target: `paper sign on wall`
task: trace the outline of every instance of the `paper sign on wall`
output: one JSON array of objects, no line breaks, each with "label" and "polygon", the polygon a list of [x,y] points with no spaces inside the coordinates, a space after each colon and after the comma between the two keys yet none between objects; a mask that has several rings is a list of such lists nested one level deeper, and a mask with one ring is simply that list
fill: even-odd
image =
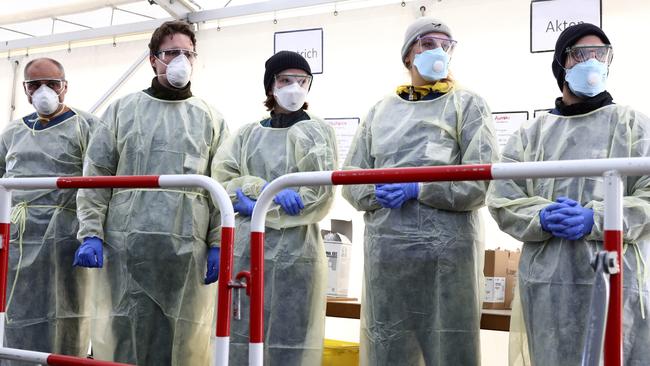
[{"label": "paper sign on wall", "polygon": [[274,53],[284,50],[294,51],[302,55],[308,62],[313,74],[321,74],[323,71],[323,28],[311,29],[289,31],[275,32],[274,37]]},{"label": "paper sign on wall", "polygon": [[516,131],[517,131],[523,122],[529,119],[529,113],[526,111],[517,111],[515,112],[496,112],[492,114],[499,146],[501,150],[503,149],[511,135]]},{"label": "paper sign on wall", "polygon": [[569,26],[581,23],[591,23],[600,27],[602,23],[601,21],[602,7],[601,0],[540,0],[531,2],[530,17],[531,37],[530,52],[543,52],[554,51],[556,41],[561,32]]},{"label": "paper sign on wall", "polygon": [[342,168],[344,162],[347,156],[360,121],[360,118],[326,118],[325,121],[329,123],[334,128],[337,140],[339,168]]}]

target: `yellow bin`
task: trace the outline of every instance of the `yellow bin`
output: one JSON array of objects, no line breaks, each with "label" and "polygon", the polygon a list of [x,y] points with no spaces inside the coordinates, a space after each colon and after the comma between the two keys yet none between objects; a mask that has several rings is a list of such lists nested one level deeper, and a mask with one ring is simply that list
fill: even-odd
[{"label": "yellow bin", "polygon": [[326,339],[324,340],[324,346],[322,366],[359,366],[359,344],[357,343]]}]

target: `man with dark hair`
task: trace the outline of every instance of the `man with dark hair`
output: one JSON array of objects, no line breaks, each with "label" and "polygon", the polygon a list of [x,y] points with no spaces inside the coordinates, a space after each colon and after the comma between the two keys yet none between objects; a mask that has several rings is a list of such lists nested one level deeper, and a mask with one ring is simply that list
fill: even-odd
[{"label": "man with dark hair", "polygon": [[[80,229],[77,237],[83,242],[75,257],[80,265],[88,267],[102,267],[102,258],[106,263],[106,268],[98,271],[99,278],[95,300],[98,312],[92,335],[93,352],[98,358],[141,365],[208,365],[210,357],[210,337],[216,288],[205,285],[217,281],[220,248],[218,211],[212,204],[208,193],[198,189],[152,190],[81,190],[78,196]],[[227,128],[220,114],[200,99],[192,95],[190,79],[193,64],[197,56],[195,36],[190,25],[179,20],[163,23],[153,34],[150,43],[150,63],[156,75],[149,88],[123,97],[110,105],[103,116],[105,123],[98,127],[89,144],[83,175],[111,175],[210,174],[210,164],[217,149],[227,135]]]},{"label": "man with dark hair", "polygon": [[[75,251],[79,245],[76,236],[78,225],[76,214],[76,190],[39,190],[25,191],[17,190],[12,193],[12,221],[14,225],[10,242],[7,315],[4,345],[9,347],[77,356],[84,356],[89,345],[90,313],[87,302],[89,287],[87,270],[72,267]],[[38,58],[29,62],[24,69],[24,92],[36,111],[7,125],[0,137],[0,175],[4,178],[44,176],[82,176],[82,163],[91,130],[98,124],[97,118],[83,111],[67,106],[64,101],[68,86],[63,67],[58,61],[48,58]],[[4,364],[15,364],[5,360]]]}]

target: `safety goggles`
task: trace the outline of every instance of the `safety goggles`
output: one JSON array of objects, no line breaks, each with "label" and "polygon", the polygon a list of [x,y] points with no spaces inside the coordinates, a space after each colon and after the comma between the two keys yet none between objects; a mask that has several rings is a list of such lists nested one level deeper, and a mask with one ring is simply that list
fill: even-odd
[{"label": "safety goggles", "polygon": [[157,57],[164,62],[167,63],[174,59],[182,54],[186,56],[189,61],[194,61],[198,55],[195,51],[186,49],[164,49],[166,50],[161,50],[156,53]]},{"label": "safety goggles", "polygon": [[594,58],[598,61],[609,65],[611,63],[613,56],[613,51],[611,45],[601,45],[597,46],[583,45],[578,46],[568,47],[566,50],[567,54],[575,61],[578,63],[587,61],[592,58]]},{"label": "safety goggles", "polygon": [[43,85],[45,85],[51,89],[58,94],[60,94],[64,87],[66,81],[63,79],[36,79],[32,80],[26,80],[22,83],[26,92],[30,96]]},{"label": "safety goggles", "polygon": [[309,89],[312,81],[312,76],[308,75],[294,74],[275,74],[275,87],[279,89],[290,85],[296,83],[301,87],[305,89]]},{"label": "safety goggles", "polygon": [[448,53],[452,52],[457,42],[453,40],[445,38],[433,36],[423,36],[418,38],[418,43],[422,51],[422,52],[430,50],[433,50],[437,48],[442,48],[442,50]]}]

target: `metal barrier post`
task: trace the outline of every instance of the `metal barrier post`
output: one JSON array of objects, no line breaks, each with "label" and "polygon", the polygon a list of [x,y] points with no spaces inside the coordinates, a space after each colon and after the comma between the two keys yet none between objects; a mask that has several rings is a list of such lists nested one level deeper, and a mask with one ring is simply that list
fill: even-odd
[{"label": "metal barrier post", "polygon": [[[606,227],[605,249],[618,252],[619,266],[621,259],[622,231],[622,188],[620,175],[630,176],[650,174],[650,158],[641,157],[635,158],[591,159],[554,161],[441,166],[350,170],[293,173],[282,176],[271,182],[262,193],[255,206],[251,221],[251,277],[249,286],[252,286],[250,312],[249,366],[263,366],[263,347],[264,255],[264,248],[265,217],[274,196],[281,190],[288,187],[308,185],[336,185],[452,181],[466,181],[511,179],[603,176],[607,173],[605,180],[619,191],[609,193],[617,198],[605,198],[607,212],[610,208],[606,204],[615,201],[612,205],[617,207],[617,226]],[[616,315],[616,309],[610,311],[611,322],[615,324],[611,327],[617,329],[611,334],[621,334],[619,338],[606,338],[605,354],[610,341],[619,349],[615,354],[622,355],[622,315],[620,311],[622,304],[622,286],[622,274],[622,270],[620,274],[612,276],[612,291],[610,299],[610,309],[617,305],[620,315]],[[609,364],[605,366],[618,365],[621,363]],[[608,330],[611,323],[608,319]]]},{"label": "metal barrier post", "polygon": [[604,250],[617,252],[619,273],[610,275],[610,292],[605,337],[604,366],[623,366],[623,275],[622,256],[623,234],[623,184],[620,175],[615,171],[609,171],[604,174],[605,188],[605,194],[604,201],[605,205],[604,228]]},{"label": "metal barrier post", "polygon": [[0,246],[1,244],[0,251],[0,347],[4,346],[5,323],[6,313],[7,273],[8,275],[8,261],[10,234],[11,192],[1,187],[0,188]]},{"label": "metal barrier post", "polygon": [[[232,275],[232,261],[234,237],[234,212],[229,196],[222,186],[209,177],[201,175],[164,175],[160,176],[109,176],[42,178],[0,178],[0,235],[2,235],[2,248],[0,248],[0,335],[4,340],[4,324],[7,283],[11,198],[11,190],[52,189],[65,189],[132,188],[167,188],[190,187],[202,188],[208,191],[213,201],[220,210],[222,230],[222,254],[220,259],[219,304],[217,315],[217,337],[213,351],[215,365],[227,365],[229,342],[230,307],[231,289],[228,284]],[[51,365],[92,365],[103,366],[124,364],[53,354],[0,347],[0,358],[25,361]]]}]

